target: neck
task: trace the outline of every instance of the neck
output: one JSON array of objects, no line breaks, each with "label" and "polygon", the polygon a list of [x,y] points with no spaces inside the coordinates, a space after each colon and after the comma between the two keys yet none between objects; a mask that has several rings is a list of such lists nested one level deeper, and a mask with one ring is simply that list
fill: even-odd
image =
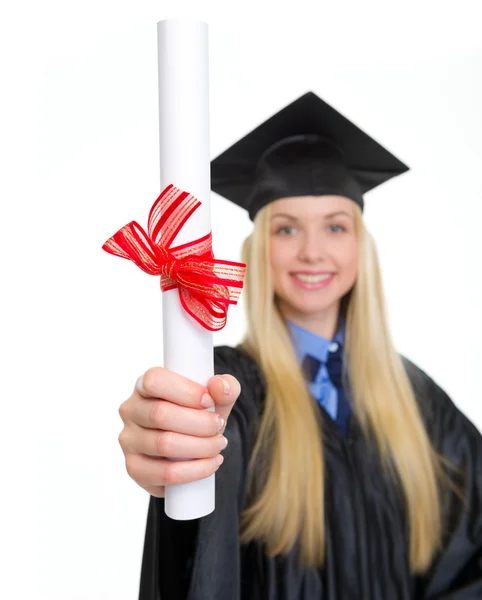
[{"label": "neck", "polygon": [[328,339],[334,338],[338,330],[339,316],[339,311],[340,307],[338,303],[330,307],[319,313],[306,315],[292,310],[291,307],[287,306],[280,302],[279,307],[280,311],[284,318],[305,329],[321,337]]}]

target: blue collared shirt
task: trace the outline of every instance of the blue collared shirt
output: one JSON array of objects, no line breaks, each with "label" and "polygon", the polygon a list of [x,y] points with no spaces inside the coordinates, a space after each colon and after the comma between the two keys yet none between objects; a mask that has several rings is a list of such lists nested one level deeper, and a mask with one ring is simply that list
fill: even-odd
[{"label": "blue collared shirt", "polygon": [[301,364],[307,353],[318,360],[323,364],[313,382],[309,384],[309,388],[313,396],[323,407],[332,419],[336,420],[338,405],[338,393],[336,388],[332,383],[327,372],[326,365],[329,353],[337,350],[339,346],[344,341],[345,325],[342,321],[336,335],[332,340],[320,337],[316,334],[305,329],[289,320],[287,323],[290,331],[298,361]]}]

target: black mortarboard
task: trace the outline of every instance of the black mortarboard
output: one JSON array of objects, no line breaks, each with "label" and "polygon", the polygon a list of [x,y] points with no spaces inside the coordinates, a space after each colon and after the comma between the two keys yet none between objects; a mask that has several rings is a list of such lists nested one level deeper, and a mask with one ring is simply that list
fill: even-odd
[{"label": "black mortarboard", "polygon": [[363,210],[363,194],[386,181],[408,170],[408,167],[365,133],[312,92],[308,92],[260,125],[211,162],[211,188],[215,192],[247,210],[252,221],[259,209],[278,198],[309,195],[342,195],[354,200]]}]

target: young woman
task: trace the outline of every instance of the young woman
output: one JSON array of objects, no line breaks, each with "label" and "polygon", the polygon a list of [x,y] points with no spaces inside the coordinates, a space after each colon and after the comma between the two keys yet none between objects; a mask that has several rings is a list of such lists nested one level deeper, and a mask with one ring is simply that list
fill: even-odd
[{"label": "young woman", "polygon": [[[140,600],[316,600],[470,600],[482,597],[482,440],[477,430],[426,373],[396,353],[388,331],[376,250],[362,218],[364,193],[408,168],[311,92],[281,111],[213,162],[213,189],[249,210],[255,228],[242,249],[248,268],[245,290],[248,315],[248,333],[240,348],[215,348],[216,374],[205,387],[164,369],[149,368],[119,412],[125,424],[120,439],[129,475],[151,495],[140,584]],[[171,521],[163,512],[164,485],[201,479],[216,471],[216,510],[205,518],[186,522]],[[214,401],[217,413],[201,410]],[[226,459],[220,468],[220,451]]]}]

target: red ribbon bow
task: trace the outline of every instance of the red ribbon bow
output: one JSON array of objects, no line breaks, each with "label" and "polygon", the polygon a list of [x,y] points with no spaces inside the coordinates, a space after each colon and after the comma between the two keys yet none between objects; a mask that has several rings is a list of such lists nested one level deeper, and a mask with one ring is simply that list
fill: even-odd
[{"label": "red ribbon bow", "polygon": [[185,223],[201,204],[194,196],[171,185],[164,189],[151,208],[148,220],[148,233],[135,221],[128,223],[106,241],[102,248],[112,254],[132,261],[148,274],[161,276],[160,285],[163,292],[177,288],[182,306],[195,320],[208,330],[215,331],[222,329],[226,324],[228,305],[237,303],[241,292],[246,265],[239,263],[214,259],[211,233],[194,241],[172,248],[171,244]]}]

